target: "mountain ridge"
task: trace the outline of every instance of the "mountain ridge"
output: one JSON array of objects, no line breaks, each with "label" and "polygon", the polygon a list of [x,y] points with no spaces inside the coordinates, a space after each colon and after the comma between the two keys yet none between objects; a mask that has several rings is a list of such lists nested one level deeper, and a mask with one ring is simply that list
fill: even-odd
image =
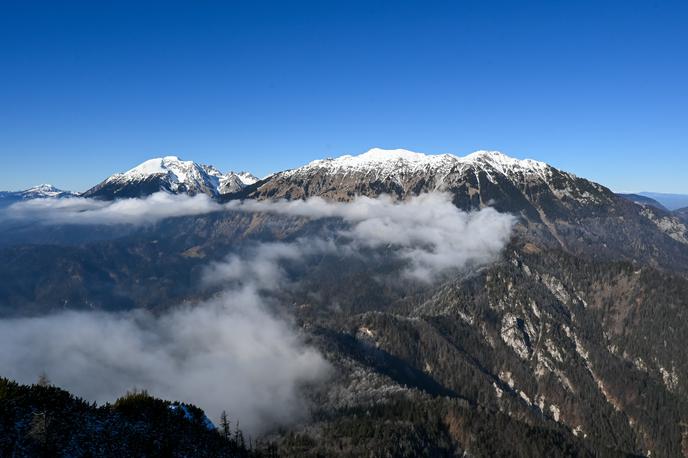
[{"label": "mountain ridge", "polygon": [[650,206],[665,211],[670,212],[667,208],[658,201],[652,198],[644,196],[639,194],[617,193],[617,195],[637,204],[643,206]]},{"label": "mountain ridge", "polygon": [[688,207],[688,195],[684,194],[667,193],[663,193],[651,192],[644,191],[642,192],[638,192],[637,194],[642,196],[651,198],[659,202],[663,205],[670,211],[674,211],[683,208]]}]

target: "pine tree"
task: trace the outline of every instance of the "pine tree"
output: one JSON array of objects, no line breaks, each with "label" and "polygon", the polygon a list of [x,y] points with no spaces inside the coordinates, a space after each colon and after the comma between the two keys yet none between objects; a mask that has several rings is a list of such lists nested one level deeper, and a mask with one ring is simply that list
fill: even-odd
[{"label": "pine tree", "polygon": [[220,433],[228,442],[231,438],[231,425],[226,413],[227,412],[223,410],[220,417]]},{"label": "pine tree", "polygon": [[235,434],[235,439],[236,445],[240,450],[245,448],[245,443],[242,431],[239,428],[239,422],[237,419]]}]

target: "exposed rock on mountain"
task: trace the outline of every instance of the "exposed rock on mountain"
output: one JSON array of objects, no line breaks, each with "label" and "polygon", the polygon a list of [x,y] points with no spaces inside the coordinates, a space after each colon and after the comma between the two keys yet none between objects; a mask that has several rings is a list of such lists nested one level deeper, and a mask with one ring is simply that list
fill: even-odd
[{"label": "exposed rock on mountain", "polygon": [[193,195],[202,193],[214,197],[223,194],[238,192],[247,185],[254,183],[256,179],[250,173],[244,172],[240,174],[232,172],[224,174],[212,166],[199,164],[192,161],[184,161],[175,156],[166,156],[149,160],[126,172],[113,175],[94,187],[83,193],[82,197],[91,197],[108,200],[126,197],[142,197],[160,191]]}]

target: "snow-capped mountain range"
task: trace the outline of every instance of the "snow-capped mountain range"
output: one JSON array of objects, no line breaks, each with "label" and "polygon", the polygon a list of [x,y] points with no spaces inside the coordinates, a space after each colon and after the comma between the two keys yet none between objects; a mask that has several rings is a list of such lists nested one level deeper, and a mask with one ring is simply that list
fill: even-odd
[{"label": "snow-capped mountain range", "polygon": [[[418,153],[402,149],[389,150],[374,148],[359,155],[347,155],[332,159],[316,160],[302,167],[279,172],[268,177],[299,179],[313,174],[336,176],[358,177],[370,180],[394,181],[401,182],[406,177],[414,175],[428,175],[439,181],[446,176],[475,167],[490,171],[490,175],[544,175],[550,167],[546,163],[536,161],[515,159],[498,152],[479,151],[464,157],[447,154],[434,155]],[[226,194],[236,193],[260,180],[249,172],[222,172],[212,166],[181,159],[175,156],[165,156],[148,160],[125,172],[115,173],[79,196],[112,199],[123,197],[141,197],[161,190],[173,193],[197,194],[202,193],[215,197]],[[29,198],[42,197],[63,197],[77,194],[58,190],[48,185],[42,185],[19,193]]]},{"label": "snow-capped mountain range", "polygon": [[[688,244],[688,218],[684,215],[636,202],[629,198],[617,195],[602,185],[532,159],[517,159],[495,151],[480,151],[464,156],[448,154],[430,155],[401,149],[389,150],[375,148],[361,154],[313,161],[301,167],[274,173],[260,180],[247,172],[221,172],[214,167],[169,156],[149,160],[123,173],[116,173],[79,196],[107,200],[146,196],[160,191],[190,195],[205,194],[219,201],[238,199],[299,199],[317,196],[334,201],[349,201],[360,195],[371,197],[387,194],[401,200],[426,192],[445,192],[450,194],[457,208],[468,211],[488,207],[516,215],[521,223],[518,230],[524,233],[524,239],[573,252],[584,251],[595,242],[595,256],[613,256],[631,246],[666,246],[665,254]],[[634,259],[651,260],[659,265],[678,262],[669,256],[661,259],[648,250],[638,249],[631,254]],[[27,191],[22,195],[40,197],[62,197],[73,195],[46,188]],[[596,244],[603,236],[605,244]],[[688,266],[688,253],[685,262]]]},{"label": "snow-capped mountain range", "polygon": [[[371,196],[387,193],[403,198],[422,192],[437,191],[452,192],[459,207],[469,209],[490,205],[504,211],[517,212],[532,220],[555,219],[562,214],[585,216],[595,209],[614,207],[616,197],[636,202],[639,207],[647,207],[644,203],[627,196],[617,196],[603,186],[557,169],[543,162],[530,159],[517,159],[496,151],[478,151],[466,156],[447,154],[425,154],[402,149],[373,149],[358,155],[347,155],[313,161],[301,167],[275,173],[260,180],[249,172],[222,172],[214,167],[170,156],[150,159],[125,172],[114,174],[85,192],[78,194],[60,190],[50,185],[41,185],[22,191],[0,193],[0,203],[8,204],[21,200],[37,198],[88,197],[109,200],[126,197],[140,197],[161,191],[193,195],[204,194],[214,198],[240,197],[257,198],[299,198],[318,196],[339,200],[348,200],[359,194]],[[683,234],[684,227],[679,221],[686,218],[683,214],[669,215],[661,207],[645,211],[646,217],[656,223],[662,221],[662,227],[672,224],[672,234]]]}]

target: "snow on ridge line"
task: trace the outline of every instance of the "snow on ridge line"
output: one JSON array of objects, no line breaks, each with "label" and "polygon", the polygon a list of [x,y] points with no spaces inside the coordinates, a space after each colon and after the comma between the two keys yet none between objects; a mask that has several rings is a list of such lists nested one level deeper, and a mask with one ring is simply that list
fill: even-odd
[{"label": "snow on ridge line", "polygon": [[227,175],[234,175],[240,178],[240,180],[246,184],[252,184],[259,179],[249,172],[244,171],[236,173],[230,171],[225,175],[212,165],[203,165],[190,160],[182,160],[175,156],[164,156],[147,160],[127,171],[122,173],[115,173],[112,177],[142,177],[158,174],[167,174],[171,172],[181,178],[180,181],[189,174],[194,172],[205,173],[211,176],[221,177]]},{"label": "snow on ridge line", "polygon": [[220,194],[237,191],[248,185],[255,183],[259,179],[247,172],[236,173],[231,171],[224,174],[214,167],[190,161],[181,160],[176,156],[166,156],[149,159],[125,172],[113,174],[104,181],[108,183],[119,185],[125,185],[143,180],[153,176],[162,176],[174,192],[182,186],[196,192],[209,192],[215,194]]},{"label": "snow on ridge line", "polygon": [[190,171],[191,169],[199,167],[192,161],[185,161],[181,160],[176,156],[167,156],[163,157],[153,158],[145,161],[131,169],[123,173],[116,174],[115,176],[147,176],[157,174],[165,174],[171,171],[176,174],[179,171]]},{"label": "snow on ridge line", "polygon": [[245,185],[250,185],[256,183],[260,179],[251,173],[246,171],[242,171],[235,174],[239,177],[239,178],[244,184]]},{"label": "snow on ridge line", "polygon": [[448,169],[454,166],[479,166],[483,167],[488,166],[504,174],[516,172],[531,173],[543,173],[549,167],[546,163],[528,159],[517,159],[496,151],[478,151],[463,157],[450,154],[425,154],[402,149],[391,149],[373,148],[368,151],[358,155],[344,155],[339,157],[315,160],[299,168],[289,170],[282,173],[289,176],[309,171],[315,169],[323,169],[333,173],[340,172],[377,170],[388,173],[392,173],[401,169],[409,170]]},{"label": "snow on ridge line", "polygon": [[75,195],[70,191],[61,190],[50,184],[41,184],[19,191],[14,191],[4,192],[17,196],[19,196],[25,199],[54,197],[65,197]]},{"label": "snow on ridge line", "polygon": [[52,185],[47,183],[43,183],[26,189],[22,192],[38,191],[53,192],[60,192],[62,191]]}]

